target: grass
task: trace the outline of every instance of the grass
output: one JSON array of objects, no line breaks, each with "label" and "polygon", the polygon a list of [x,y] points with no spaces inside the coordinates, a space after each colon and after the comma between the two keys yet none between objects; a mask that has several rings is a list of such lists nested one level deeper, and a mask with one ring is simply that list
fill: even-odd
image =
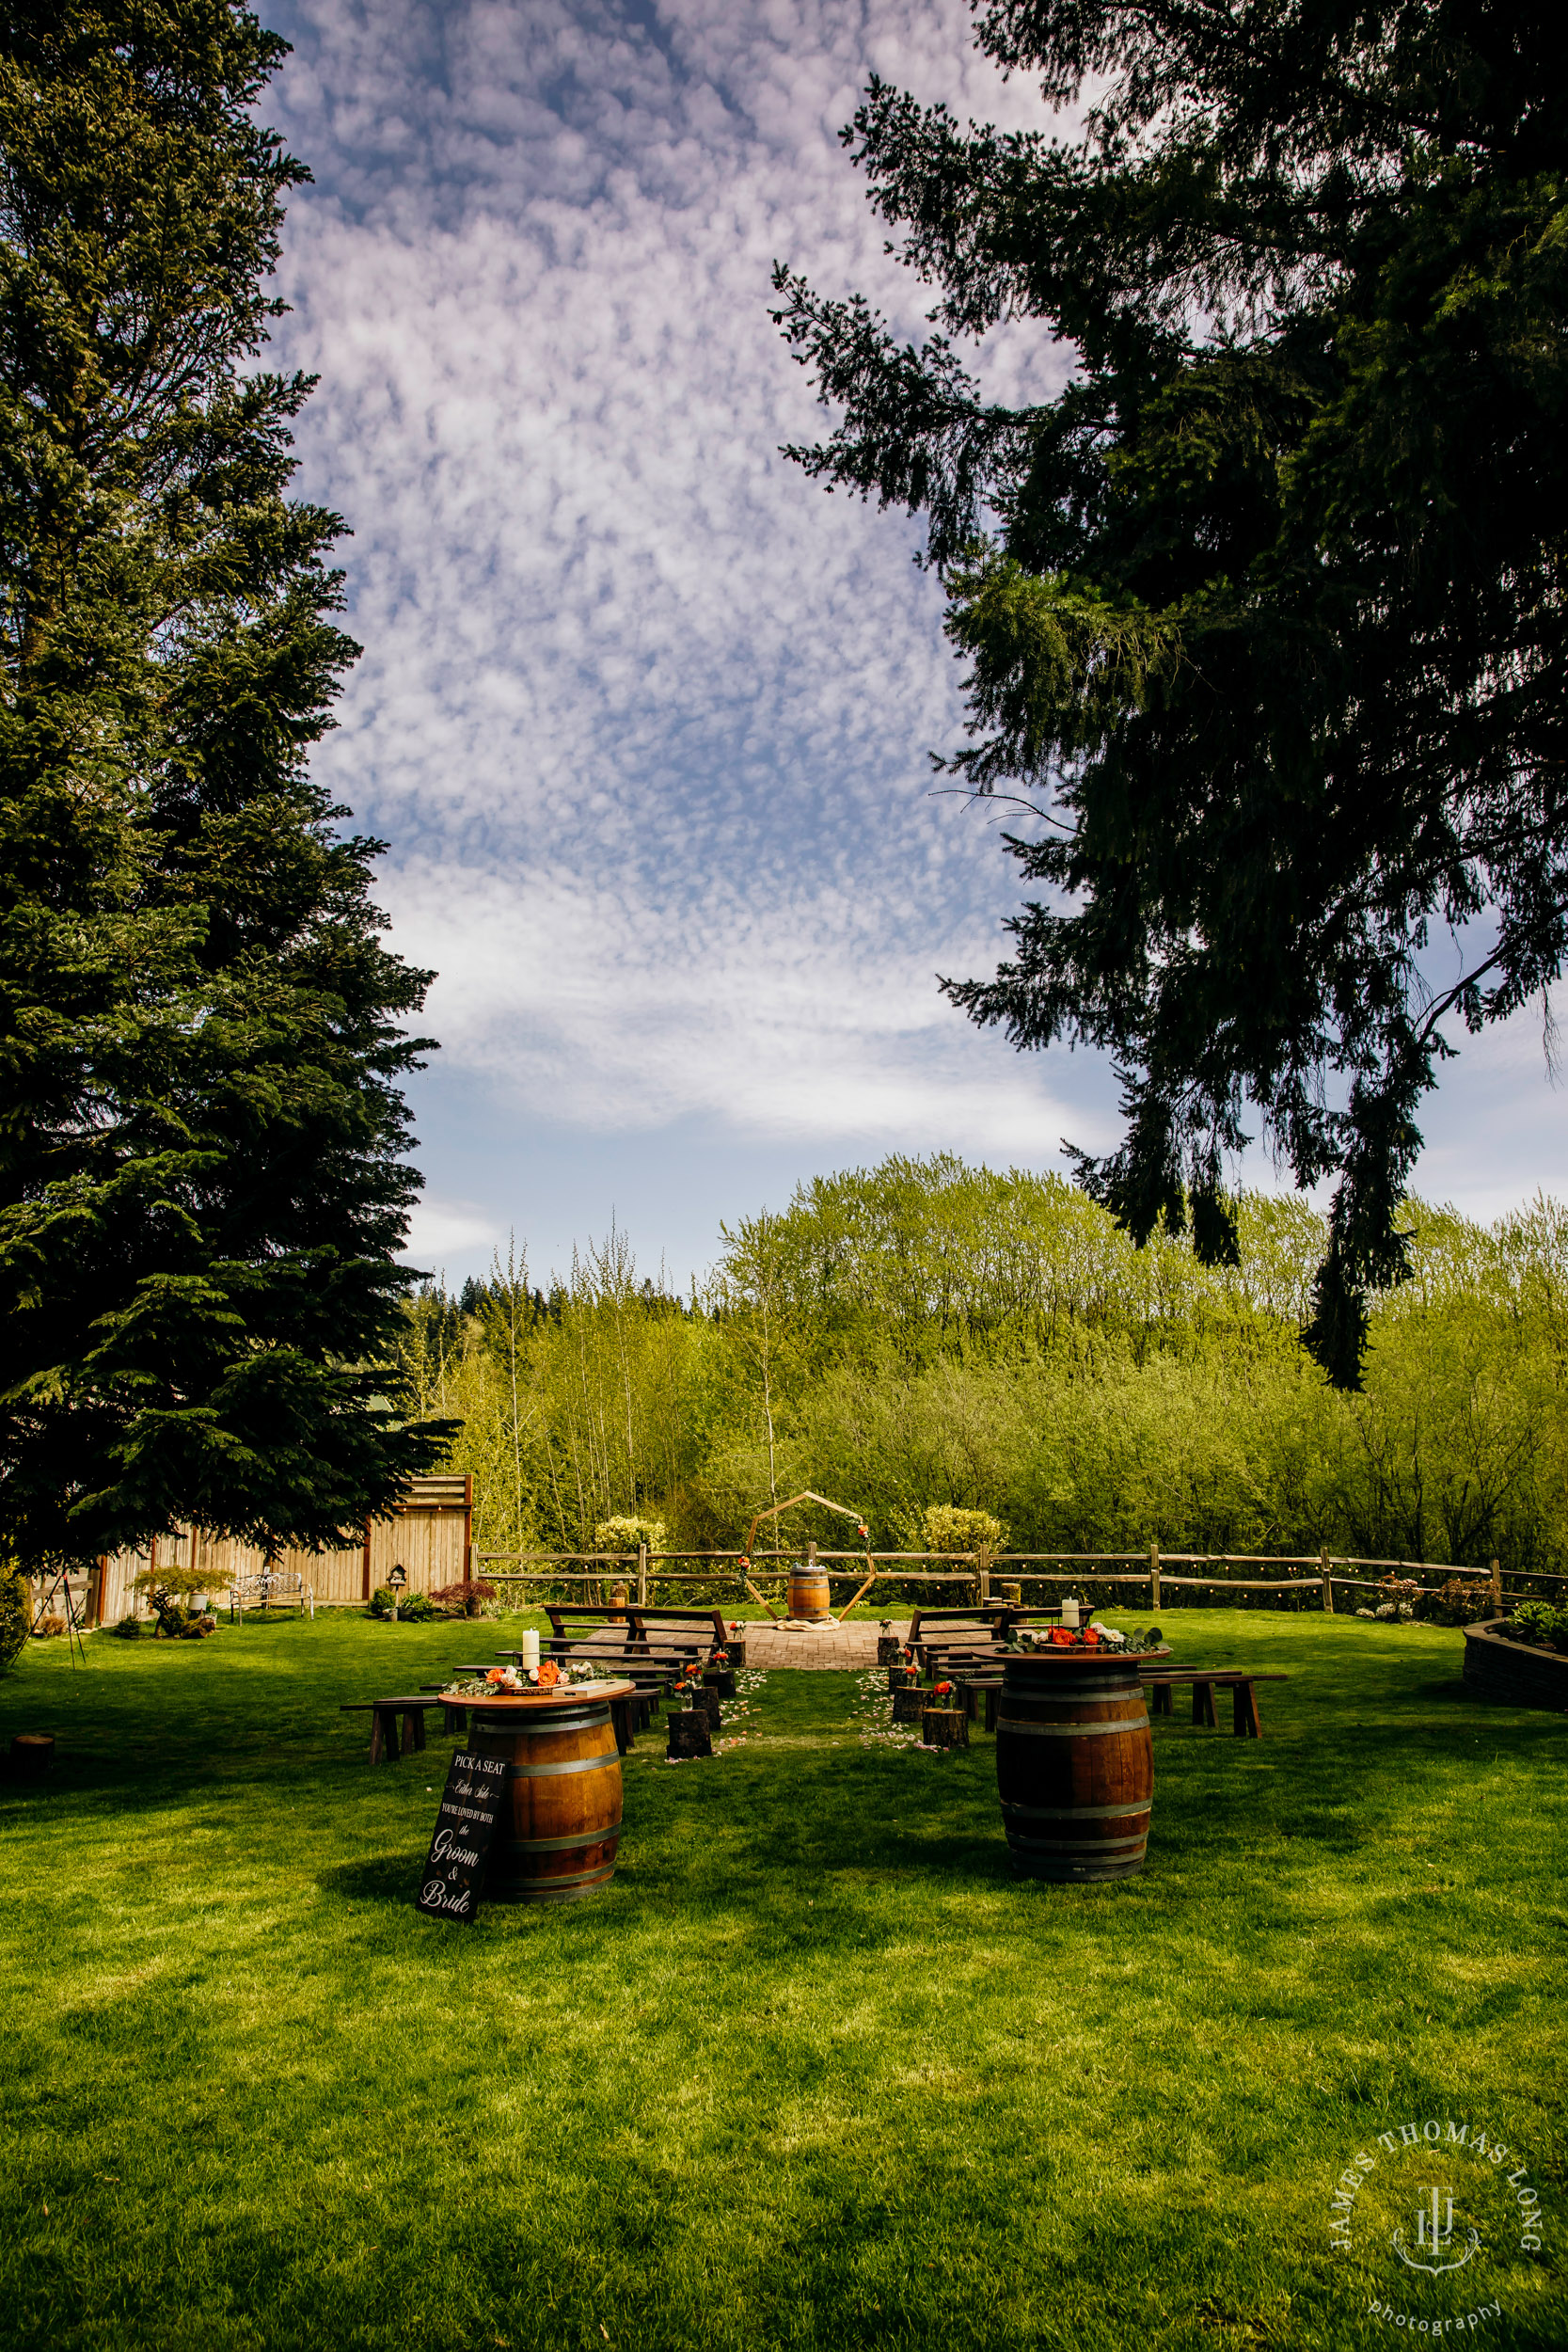
[{"label": "grass", "polygon": [[[87,1668],[39,1644],[0,1688],[0,1730],[54,1729],[61,1754],[43,1789],[0,1788],[5,2095],[0,2113],[0,2344],[198,2352],[256,2347],[894,2347],[1360,2346],[1411,2332],[1368,2308],[1438,2317],[1502,2306],[1465,2332],[1493,2346],[1568,2344],[1562,2275],[1564,1720],[1467,1701],[1457,1633],[1211,1609],[1167,1621],[1178,1658],[1283,1667],[1293,1679],[1263,1690],[1264,1742],[1158,1723],[1154,1828],[1146,1875],[1100,1891],[1013,1883],[999,1829],[990,1740],[946,1758],[873,1741],[856,1677],[780,1671],[752,1698],[743,1742],[709,1762],[667,1766],[647,1736],[627,1760],[623,1864],[607,1895],[566,1910],[488,1911],[471,1930],[425,1920],[411,1906],[449,1745],[372,1772],[366,1718],[339,1715],[339,1699],[417,1686],[447,1662],[488,1656],[502,1629],[382,1628],[355,1617],[230,1629],[199,1645],[89,1640]],[[1388,2252],[1434,2162],[1374,2136],[1452,2117],[1508,2143],[1506,2167],[1448,2155],[1441,2174],[1485,2241],[1470,2268],[1433,2281]],[[1374,2154],[1349,2255],[1329,2246],[1328,2200],[1356,2151]],[[1524,2163],[1546,2210],[1544,2253],[1520,2255],[1506,2172]]]}]

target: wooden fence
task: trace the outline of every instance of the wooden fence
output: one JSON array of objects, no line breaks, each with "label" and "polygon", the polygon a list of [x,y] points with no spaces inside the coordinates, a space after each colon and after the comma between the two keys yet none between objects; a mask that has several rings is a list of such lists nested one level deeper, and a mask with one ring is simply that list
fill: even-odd
[{"label": "wooden fence", "polygon": [[[390,1515],[346,1533],[342,1548],[316,1553],[289,1548],[275,1558],[274,1568],[301,1576],[318,1606],[362,1606],[400,1564],[405,1571],[405,1592],[429,1592],[464,1579],[472,1551],[472,1483],[469,1475],[458,1474],[416,1478],[404,1502]],[[259,1576],[264,1563],[261,1549],[187,1527],[141,1553],[123,1551],[102,1560],[86,1594],[86,1615],[90,1623],[114,1623],[126,1614],[149,1615],[144,1598],[131,1588],[137,1573],[161,1566],[193,1567],[211,1577],[205,1590],[218,1603],[239,1581]]]},{"label": "wooden fence", "polygon": [[[945,1587],[956,1601],[994,1599],[1005,1587],[1042,1600],[1053,1588],[1085,1586],[1126,1592],[1126,1605],[1164,1610],[1190,1593],[1286,1594],[1333,1612],[1395,1576],[1430,1594],[1450,1578],[1489,1582],[1497,1610],[1521,1589],[1568,1588],[1568,1577],[1508,1571],[1494,1559],[1488,1569],[1332,1554],[1280,1556],[1165,1552],[1156,1544],[1137,1552],[1022,1553],[831,1550],[809,1545],[746,1555],[734,1551],[480,1551],[472,1545],[472,1479],[454,1474],[417,1480],[406,1502],[392,1516],[366,1522],[338,1549],[318,1553],[288,1549],[274,1564],[300,1575],[318,1607],[363,1606],[401,1563],[408,1593],[433,1591],[468,1575],[483,1579],[526,1600],[528,1587],[580,1588],[599,1599],[619,1581],[641,1604],[652,1604],[659,1588],[726,1587],[737,1602],[783,1592],[793,1562],[823,1566],[840,1586],[839,1606],[874,1573],[863,1607],[880,1606],[889,1586]],[[76,1594],[88,1623],[111,1623],[127,1613],[150,1613],[131,1586],[138,1571],[163,1564],[211,1569],[210,1596],[218,1602],[238,1580],[261,1573],[261,1550],[189,1528],[140,1553],[122,1552],[105,1559]],[[1247,1576],[1246,1568],[1295,1572]]]},{"label": "wooden fence", "polygon": [[[1079,1585],[1135,1587],[1156,1613],[1185,1591],[1285,1593],[1314,1600],[1330,1614],[1336,1611],[1335,1592],[1377,1591],[1390,1575],[1431,1594],[1452,1578],[1488,1584],[1500,1610],[1508,1584],[1568,1586],[1568,1578],[1503,1571],[1496,1559],[1483,1570],[1433,1563],[1370,1559],[1329,1553],[1288,1556],[1164,1552],[1158,1545],[1129,1553],[952,1553],[832,1550],[808,1546],[756,1553],[653,1551],[646,1548],[619,1553],[476,1551],[474,1573],[499,1586],[584,1586],[601,1599],[614,1582],[623,1581],[639,1604],[650,1605],[659,1585],[731,1585],[738,1601],[787,1584],[787,1562],[824,1566],[851,1589],[863,1585],[868,1566],[877,1571],[866,1605],[874,1605],[878,1589],[892,1584],[943,1584],[978,1602],[996,1597],[998,1586],[1044,1588]],[[1292,1576],[1251,1578],[1232,1573],[1246,1566],[1297,1570]],[[1209,1575],[1179,1572],[1207,1568]]]}]

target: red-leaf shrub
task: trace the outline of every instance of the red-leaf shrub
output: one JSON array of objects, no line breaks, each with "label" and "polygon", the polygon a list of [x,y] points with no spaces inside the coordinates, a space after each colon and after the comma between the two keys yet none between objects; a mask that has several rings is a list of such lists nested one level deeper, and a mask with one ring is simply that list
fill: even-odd
[{"label": "red-leaf shrub", "polygon": [[497,1598],[497,1587],[483,1580],[462,1580],[431,1592],[430,1599],[444,1614],[454,1617],[478,1618],[483,1604]]}]

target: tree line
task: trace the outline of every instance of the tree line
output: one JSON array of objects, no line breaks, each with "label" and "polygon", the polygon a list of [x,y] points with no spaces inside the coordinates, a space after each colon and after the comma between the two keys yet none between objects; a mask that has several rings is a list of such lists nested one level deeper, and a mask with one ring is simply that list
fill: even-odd
[{"label": "tree line", "polygon": [[[863,1509],[878,1548],[916,1547],[931,1505],[994,1511],[1018,1550],[1139,1549],[1303,1553],[1318,1550],[1551,1571],[1568,1565],[1568,1432],[1561,1410],[1568,1323],[1568,1216],[1547,1199],[1487,1227],[1421,1202],[1404,1214],[1410,1279],[1372,1299],[1361,1390],[1336,1389],[1302,1343],[1326,1223],[1300,1198],[1239,1197],[1235,1264],[1203,1265],[1187,1236],[1158,1233],[1136,1248],[1104,1208],[1062,1177],[901,1157],[800,1186],[788,1208],[724,1227],[717,1263],[683,1298],[641,1277],[625,1234],[575,1254],[569,1273],[538,1289],[516,1250],[457,1297],[434,1282],[407,1308],[405,1369],[420,1411],[462,1420],[448,1465],[474,1471],[482,1549],[588,1549],[607,1518],[661,1519],[672,1549],[735,1549],[756,1509],[808,1485]],[[785,1541],[837,1540],[805,1510],[785,1523]]]}]

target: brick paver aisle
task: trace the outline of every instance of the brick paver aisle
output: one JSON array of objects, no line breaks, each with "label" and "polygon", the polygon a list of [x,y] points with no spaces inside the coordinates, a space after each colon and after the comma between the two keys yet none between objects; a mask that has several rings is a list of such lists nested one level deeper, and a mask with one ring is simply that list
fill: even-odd
[{"label": "brick paver aisle", "polygon": [[[751,1620],[744,1627],[748,1668],[857,1669],[876,1664],[879,1620],[872,1618],[863,1621],[855,1618],[845,1626],[830,1626],[788,1632],[780,1624]],[[908,1619],[892,1629],[902,1637],[908,1633]]]}]

